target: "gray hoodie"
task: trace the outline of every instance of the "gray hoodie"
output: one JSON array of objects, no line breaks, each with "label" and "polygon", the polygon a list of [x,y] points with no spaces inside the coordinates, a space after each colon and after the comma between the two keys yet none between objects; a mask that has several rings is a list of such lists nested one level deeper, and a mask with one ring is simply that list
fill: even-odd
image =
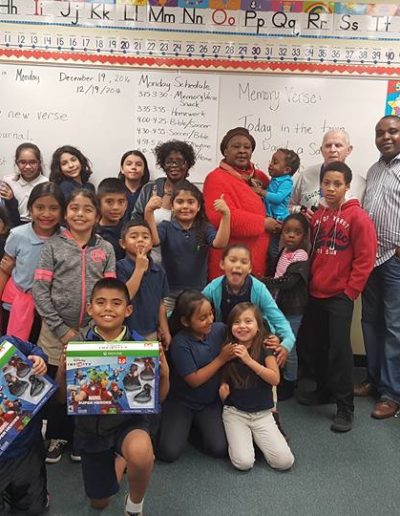
[{"label": "gray hoodie", "polygon": [[38,266],[36,270],[32,291],[37,310],[53,333],[59,338],[63,337],[70,329],[77,329],[88,324],[89,317],[86,312],[86,306],[95,283],[105,277],[115,277],[115,255],[112,245],[96,234],[83,249],[76,243],[68,230],[63,230],[60,234],[55,236],[44,244]]}]

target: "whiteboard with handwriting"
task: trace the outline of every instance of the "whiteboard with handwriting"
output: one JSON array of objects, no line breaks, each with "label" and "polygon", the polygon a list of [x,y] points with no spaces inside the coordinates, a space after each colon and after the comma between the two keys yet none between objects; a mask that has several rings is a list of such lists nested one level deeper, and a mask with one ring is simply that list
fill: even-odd
[{"label": "whiteboard with handwriting", "polygon": [[47,174],[52,153],[57,147],[67,144],[79,147],[92,163],[94,172],[93,180],[96,184],[103,178],[117,175],[121,155],[127,150],[137,148],[144,152],[149,161],[152,178],[163,174],[156,168],[153,150],[158,143],[172,139],[180,139],[193,143],[198,158],[190,176],[193,182],[203,183],[204,176],[220,162],[219,142],[227,130],[238,125],[246,126],[256,139],[257,145],[253,158],[259,168],[266,170],[272,154],[277,147],[290,147],[300,154],[302,168],[321,162],[319,147],[324,133],[331,127],[343,127],[349,132],[354,149],[348,161],[354,172],[363,175],[378,156],[374,143],[374,125],[384,113],[387,82],[379,79],[337,78],[326,76],[300,76],[190,71],[155,71],[143,69],[113,69],[2,63],[0,67],[0,175],[10,174],[14,169],[14,153],[17,146],[24,141],[35,142],[42,149]]}]

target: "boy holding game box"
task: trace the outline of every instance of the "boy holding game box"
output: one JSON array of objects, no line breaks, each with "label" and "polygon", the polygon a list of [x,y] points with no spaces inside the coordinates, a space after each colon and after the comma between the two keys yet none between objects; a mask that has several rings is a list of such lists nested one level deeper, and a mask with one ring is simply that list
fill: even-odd
[{"label": "boy holding game box", "polygon": [[[6,505],[19,514],[34,516],[41,514],[48,507],[47,478],[45,464],[45,453],[41,433],[42,419],[38,413],[22,430],[20,434],[0,456],[0,514],[5,514]],[[29,375],[42,376],[47,372],[47,356],[40,347],[15,337],[5,336],[0,338],[0,349],[7,340],[13,345],[32,362],[32,369]],[[2,388],[0,392],[1,405],[0,428],[14,410],[18,412],[18,399],[13,401],[14,396],[7,398],[7,389]],[[17,371],[21,371],[14,379],[25,378],[18,381],[27,384],[27,379],[21,369],[26,369],[26,364],[20,363],[16,365]],[[4,407],[10,408],[7,414]]]},{"label": "boy holding game box", "polygon": [[[126,497],[125,506],[125,514],[129,516],[141,516],[144,495],[151,477],[154,459],[153,449],[149,433],[150,416],[142,414],[127,415],[81,416],[75,418],[76,436],[82,459],[82,468],[85,490],[92,507],[99,510],[103,509],[108,505],[110,497],[118,492],[119,484],[126,467],[129,485],[129,493]],[[135,332],[130,332],[123,322],[132,312],[128,290],[124,283],[114,278],[100,279],[94,286],[87,310],[93,321],[94,325],[87,335],[85,341],[123,341],[144,340]],[[162,350],[160,348],[160,368],[159,395],[160,401],[164,401],[169,389],[169,369]]]}]

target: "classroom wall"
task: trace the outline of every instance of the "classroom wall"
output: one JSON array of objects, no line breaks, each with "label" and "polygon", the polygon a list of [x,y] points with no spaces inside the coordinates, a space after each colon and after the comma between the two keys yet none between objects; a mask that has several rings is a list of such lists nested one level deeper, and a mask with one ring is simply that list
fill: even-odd
[{"label": "classroom wall", "polygon": [[92,160],[95,182],[118,173],[120,157],[127,149],[140,148],[149,159],[153,178],[163,173],[156,168],[153,150],[158,143],[172,139],[181,139],[191,142],[196,149],[197,161],[190,177],[193,182],[202,183],[207,173],[217,165],[221,158],[219,143],[226,131],[238,125],[247,127],[256,139],[257,145],[253,157],[256,165],[265,170],[275,149],[279,147],[290,147],[300,154],[302,168],[321,162],[319,149],[323,134],[331,127],[345,128],[349,133],[355,149],[347,161],[355,174],[353,188],[359,196],[367,169],[378,157],[374,142],[374,124],[384,113],[388,81],[378,79],[331,77],[268,75],[224,72],[156,71],[141,69],[96,68],[71,66],[10,63],[0,63],[0,175],[12,173],[15,148],[23,141],[32,141],[42,149],[45,163],[49,164],[52,153],[59,145],[70,144],[78,147]]},{"label": "classroom wall", "polygon": [[[313,77],[262,76],[252,74],[208,73],[177,71],[160,72],[134,69],[93,69],[89,67],[50,66],[3,63],[0,67],[0,166],[1,176],[12,172],[15,147],[23,141],[33,141],[42,149],[48,173],[51,155],[55,148],[66,143],[78,146],[93,162],[95,184],[105,177],[117,175],[120,157],[127,149],[139,148],[148,156],[153,178],[163,173],[156,168],[152,150],[157,143],[173,138],[191,142],[196,149],[197,161],[190,178],[201,185],[206,175],[220,161],[219,142],[229,128],[239,125],[246,126],[258,141],[253,159],[264,171],[272,154],[279,146],[292,148],[300,154],[302,167],[320,162],[319,146],[324,133],[331,127],[343,127],[349,132],[354,150],[348,161],[355,174],[353,192],[359,196],[363,190],[366,171],[378,155],[373,142],[374,125],[383,113],[385,102],[386,82],[381,80]],[[353,352],[357,354],[364,354],[360,317],[360,301],[355,307],[352,331]]]}]

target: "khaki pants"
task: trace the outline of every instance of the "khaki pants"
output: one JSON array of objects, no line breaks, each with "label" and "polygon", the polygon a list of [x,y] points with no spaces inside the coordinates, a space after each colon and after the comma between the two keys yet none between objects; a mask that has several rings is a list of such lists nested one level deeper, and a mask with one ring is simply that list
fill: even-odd
[{"label": "khaki pants", "polygon": [[266,410],[253,413],[244,412],[230,406],[225,406],[223,410],[223,421],[228,442],[228,452],[233,466],[241,470],[247,470],[253,467],[255,460],[255,456],[253,440],[261,450],[266,460],[271,467],[275,469],[284,470],[288,469],[294,464],[294,457],[285,439],[276,425],[271,410]]}]

